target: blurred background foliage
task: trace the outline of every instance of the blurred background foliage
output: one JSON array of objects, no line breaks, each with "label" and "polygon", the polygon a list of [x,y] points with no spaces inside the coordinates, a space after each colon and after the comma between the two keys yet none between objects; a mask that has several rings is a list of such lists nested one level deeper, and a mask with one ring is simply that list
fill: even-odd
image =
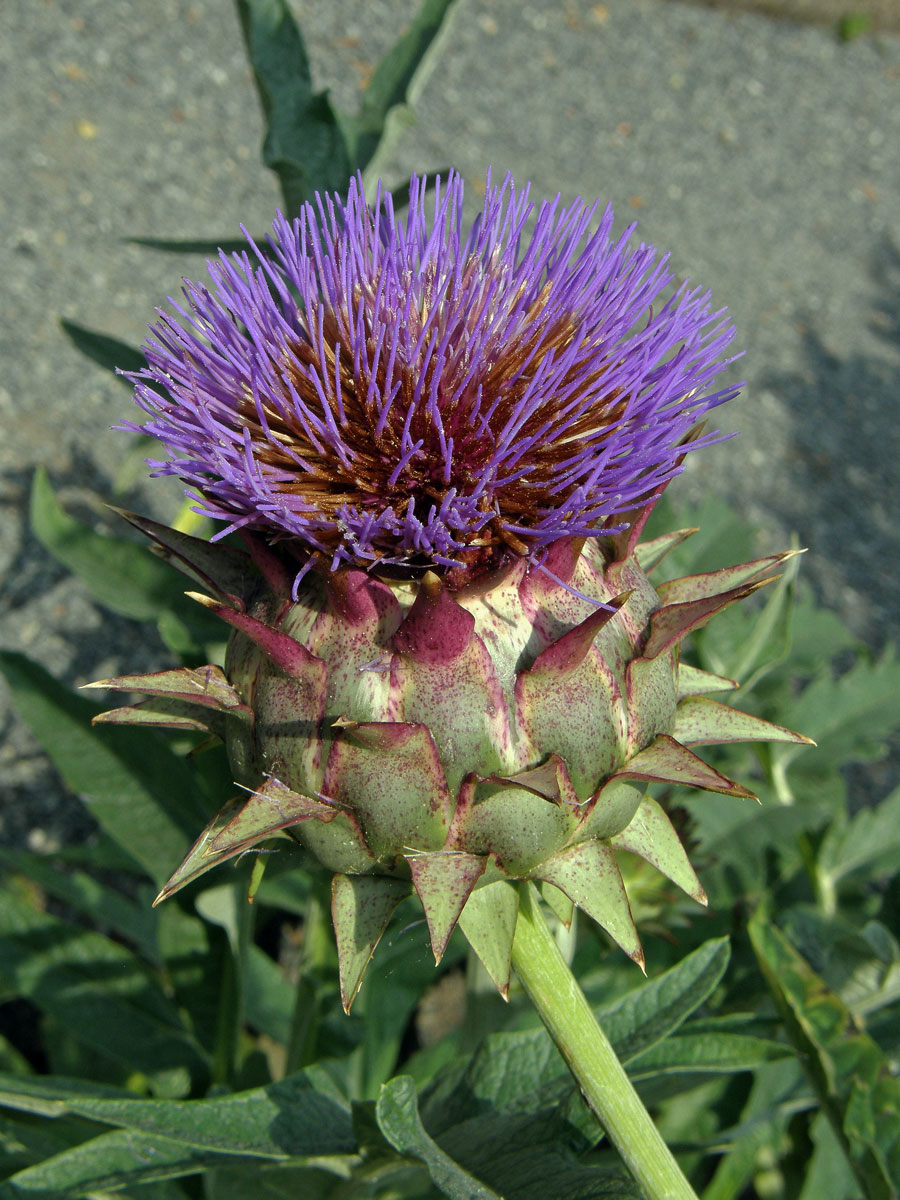
[{"label": "blurred background foliage", "polygon": [[[632,1186],[532,1011],[518,992],[503,1006],[456,935],[437,973],[412,905],[398,909],[349,1018],[340,1010],[323,872],[298,849],[283,849],[246,859],[195,882],[157,909],[153,895],[231,785],[223,754],[188,737],[89,724],[99,708],[18,652],[4,651],[0,659],[16,708],[92,818],[91,836],[52,854],[0,850],[0,1133],[2,1198],[128,1195],[152,1200],[317,1197],[629,1197]],[[709,751],[714,766],[749,783],[760,802],[657,791],[689,845],[711,903],[701,911],[637,858],[624,871],[649,962],[645,981],[595,927],[559,931],[577,975],[624,1063],[703,1200],[882,1200],[900,1189],[900,792],[850,796],[854,772],[881,759],[900,724],[900,666],[890,645],[874,657],[803,584],[801,557],[753,605],[729,610],[691,638],[689,662],[740,683],[737,706],[815,738],[818,750],[789,745],[721,747]],[[357,115],[346,116],[315,90],[302,34],[283,0],[237,0],[241,25],[267,125],[262,155],[291,210],[319,188],[341,188],[356,169],[372,179],[425,60],[435,52],[451,0],[425,0],[416,19],[373,72]],[[219,623],[184,597],[181,582],[139,542],[79,519],[62,506],[45,472],[32,484],[30,517],[35,536],[112,614],[154,624],[173,664],[222,661]],[[660,580],[753,558],[761,533],[714,497],[695,510],[677,510],[665,497],[646,534],[698,527],[656,570]],[[137,368],[141,351],[69,320],[63,327],[78,349],[104,367]],[[143,469],[140,439],[119,465],[116,491],[126,499]],[[153,242],[159,251],[213,252],[218,243]],[[202,527],[186,507],[179,524],[195,533]]]}]

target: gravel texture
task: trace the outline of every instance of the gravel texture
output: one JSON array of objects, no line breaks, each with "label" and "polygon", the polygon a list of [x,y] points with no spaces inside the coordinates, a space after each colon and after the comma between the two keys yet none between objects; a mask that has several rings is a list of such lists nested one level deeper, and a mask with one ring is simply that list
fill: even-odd
[{"label": "gravel texture", "polygon": [[[613,202],[621,227],[638,218],[641,238],[673,250],[673,268],[708,287],[734,314],[747,355],[739,366],[748,386],[719,422],[741,436],[697,457],[675,489],[686,502],[719,491],[764,527],[766,548],[778,547],[794,529],[811,549],[803,568],[821,594],[876,649],[890,637],[900,611],[900,533],[893,496],[900,450],[897,377],[900,364],[900,35],[880,32],[841,44],[831,28],[661,0],[460,0],[417,101],[415,121],[401,122],[385,171],[393,183],[411,171],[457,165],[477,191],[488,166],[533,181],[535,195],[602,196]],[[60,315],[138,344],[157,304],[203,270],[202,259],[154,253],[126,242],[126,237],[234,237],[239,223],[264,232],[279,201],[274,181],[257,166],[262,121],[230,0],[36,0],[0,10],[0,156],[7,165],[1,190],[4,374],[0,388],[0,645],[26,651],[70,684],[162,661],[160,645],[140,627],[101,611],[27,532],[27,496],[34,465],[43,463],[72,511],[114,525],[102,510],[128,442],[109,426],[131,412],[127,389],[75,352],[59,329]],[[411,0],[296,4],[318,81],[340,107],[353,108],[361,81],[416,9]],[[80,812],[29,735],[5,708],[0,713],[0,838],[48,848],[83,829]],[[179,504],[173,481],[155,481],[128,498],[132,505],[168,518]]]}]

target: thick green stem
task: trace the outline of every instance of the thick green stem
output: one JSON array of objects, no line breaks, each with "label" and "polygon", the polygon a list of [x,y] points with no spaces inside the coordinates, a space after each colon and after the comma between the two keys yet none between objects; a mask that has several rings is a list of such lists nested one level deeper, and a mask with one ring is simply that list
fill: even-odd
[{"label": "thick green stem", "polygon": [[520,905],[512,953],[513,967],[591,1107],[645,1194],[646,1200],[698,1200],[694,1192],[662,1138],[592,1012],[586,998],[562,956],[542,914],[534,887],[524,883],[520,888]]}]

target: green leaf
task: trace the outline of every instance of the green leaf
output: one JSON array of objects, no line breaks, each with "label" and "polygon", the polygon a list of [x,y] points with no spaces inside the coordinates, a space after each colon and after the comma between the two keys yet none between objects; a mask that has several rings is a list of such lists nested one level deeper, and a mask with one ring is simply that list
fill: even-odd
[{"label": "green leaf", "polygon": [[755,1075],[749,1097],[742,1111],[740,1126],[726,1130],[717,1138],[718,1145],[726,1144],[729,1150],[721,1159],[710,1182],[702,1193],[702,1200],[740,1200],[756,1172],[762,1155],[775,1162],[783,1144],[790,1115],[797,1110],[793,1100],[801,1070],[796,1060],[783,1060],[762,1067]]},{"label": "green leaf", "polygon": [[136,620],[152,620],[157,618],[162,608],[187,606],[181,581],[167,565],[152,556],[144,545],[130,540],[114,538],[97,533],[66,513],[56,496],[45,470],[40,468],[35,472],[31,495],[31,526],[40,543],[61,563],[79,576],[99,603],[113,611]]},{"label": "green leaf", "polygon": [[[51,1121],[25,1114],[11,1114],[5,1113],[0,1116],[0,1169],[4,1177],[35,1163],[52,1157],[91,1138],[97,1131],[96,1125],[79,1118],[61,1118]],[[4,1194],[0,1184],[0,1195]]]},{"label": "green leaf", "polygon": [[[900,665],[891,646],[876,663],[862,657],[845,673],[835,680],[826,672],[812,682],[782,715],[790,727],[798,729],[817,742],[817,750],[809,756],[809,768],[819,772],[857,762],[874,761],[886,753],[886,739],[900,723]],[[794,746],[776,746],[771,751],[773,762],[783,771],[802,749]]]},{"label": "green leaf", "polygon": [[16,898],[9,889],[0,891],[0,980],[64,1026],[74,1039],[104,1057],[121,1065],[124,1075],[140,1070],[161,1090],[187,1091],[192,1080],[206,1080],[209,1068],[205,1054],[184,1027],[179,1013],[152,975],[132,953],[98,933],[77,928]]},{"label": "green leaf", "polygon": [[769,591],[765,604],[758,613],[754,613],[751,627],[746,637],[733,644],[732,656],[722,662],[725,669],[721,673],[741,682],[743,696],[788,656],[792,643],[796,580],[801,560],[795,557],[785,564],[781,577]]},{"label": "green leaf", "polygon": [[797,836],[816,830],[826,823],[831,815],[828,805],[817,798],[794,806],[768,801],[760,806],[750,801],[721,796],[712,805],[706,797],[686,799],[685,806],[692,818],[692,833],[699,840],[702,859],[712,863],[701,872],[712,910],[726,906],[739,897],[766,887],[770,858],[776,857],[784,877],[803,864]]},{"label": "green leaf", "polygon": [[716,938],[706,942],[661,976],[651,980],[629,993],[609,1009],[600,1011],[599,1018],[620,1059],[627,1063],[660,1042],[680,1026],[688,1016],[710,997],[724,975],[730,956],[728,938]]},{"label": "green leaf", "polygon": [[218,1098],[181,1103],[167,1100],[137,1100],[77,1081],[50,1079],[25,1080],[0,1075],[0,1104],[22,1111],[54,1116],[72,1113],[106,1124],[143,1133],[221,1155],[244,1155],[279,1161],[299,1157],[354,1154],[356,1146],[349,1109],[323,1071],[310,1069],[268,1086]]},{"label": "green leaf", "polygon": [[[535,1112],[551,1104],[557,1104],[573,1092],[572,1081],[554,1044],[543,1028],[519,1032],[490,1034],[469,1063],[445,1074],[429,1092],[424,1114],[430,1130],[439,1132],[472,1115],[473,1106],[483,1113],[491,1110]],[[676,967],[635,989],[614,1005],[597,1011],[597,1017],[621,1060],[626,1063],[655,1046],[681,1025],[713,992],[724,974],[729,958],[728,940],[723,938],[709,941],[684,958]]]},{"label": "green leaf", "polygon": [[814,1120],[811,1133],[814,1149],[798,1200],[862,1200],[857,1183],[838,1139],[824,1114],[819,1113]]},{"label": "green leaf", "polygon": [[0,864],[33,880],[46,893],[66,903],[71,909],[88,917],[93,927],[101,931],[110,931],[133,945],[149,963],[161,965],[157,939],[157,914],[151,907],[153,896],[148,888],[140,889],[138,902],[133,901],[116,889],[102,884],[84,871],[63,869],[56,856],[42,855],[0,849]]},{"label": "green leaf", "polygon": [[798,588],[793,625],[793,637],[790,656],[790,664],[793,669],[806,675],[816,674],[823,663],[848,650],[861,648],[859,642],[836,612],[818,605],[810,589]]},{"label": "green leaf", "polygon": [[900,1083],[877,1044],[858,1026],[849,1010],[773,925],[759,911],[749,926],[750,939],[761,969],[783,1015],[787,1032],[803,1057],[808,1076],[867,1197],[871,1200],[896,1200],[900,1183]]},{"label": "green leaf", "polygon": [[[204,1196],[209,1200],[328,1200],[336,1194],[335,1171],[331,1172],[321,1168],[284,1166],[279,1164],[267,1164],[256,1160],[252,1163],[233,1166],[218,1166],[204,1176]],[[336,1169],[341,1160],[336,1160]]]},{"label": "green leaf", "polygon": [[[395,1069],[411,1016],[426,989],[435,979],[435,964],[421,925],[409,929],[409,923],[422,914],[405,905],[397,911],[380,944],[374,964],[363,983],[359,998],[360,1010],[364,1017],[358,1069],[361,1095],[376,1097],[380,1087]],[[443,960],[444,969],[450,966],[464,954],[464,943],[454,938]]]},{"label": "green leaf", "polygon": [[[79,351],[107,370],[136,372],[146,367],[146,360],[142,350],[135,348],[116,338],[96,332],[64,318],[59,321],[62,329]],[[118,376],[121,382],[128,387],[133,386],[128,379]]]},{"label": "green leaf", "polygon": [[247,1022],[258,1032],[266,1034],[283,1045],[288,1045],[295,999],[295,987],[287,980],[281,967],[259,947],[250,945],[246,965],[246,976],[245,1015]]},{"label": "green leaf", "polygon": [[843,829],[836,823],[831,826],[824,837],[818,856],[816,866],[829,888],[834,889],[840,880],[865,868],[868,882],[880,874],[894,874],[900,859],[900,787],[874,807],[862,809]]},{"label": "green leaf", "polygon": [[732,1073],[755,1069],[764,1063],[791,1056],[792,1050],[787,1044],[737,1033],[717,1032],[692,1033],[687,1031],[668,1038],[632,1060],[629,1065],[629,1073],[634,1080],[642,1080],[664,1075]]},{"label": "green leaf", "polygon": [[131,1130],[115,1130],[101,1135],[18,1172],[0,1186],[0,1198],[6,1200],[66,1200],[105,1190],[118,1191],[125,1186],[169,1179],[198,1172],[221,1158],[216,1152],[199,1150],[176,1141]]},{"label": "green leaf", "polygon": [[900,948],[890,931],[877,921],[869,921],[862,927],[841,914],[825,915],[817,907],[797,905],[783,912],[781,918],[782,929],[795,948],[822,977],[829,988],[837,993],[854,1015],[862,1021],[873,1013],[900,1000]]},{"label": "green leaf", "polygon": [[6,1037],[0,1035],[0,1072],[26,1075],[32,1073],[32,1068],[26,1059],[19,1051]]},{"label": "green leaf", "polygon": [[[229,237],[217,239],[170,239],[147,237],[134,237],[126,239],[127,243],[141,246],[167,253],[184,254],[197,254],[216,257],[220,254],[243,253],[249,248],[245,238],[237,238]],[[261,251],[266,252],[267,244],[263,237],[253,239]]]},{"label": "green leaf", "polygon": [[376,1104],[376,1118],[380,1129],[389,1142],[399,1153],[419,1160],[425,1165],[433,1181],[444,1195],[454,1200],[503,1200],[498,1194],[478,1181],[442,1150],[426,1132],[419,1114],[415,1085],[409,1077],[399,1075],[383,1086]]},{"label": "green leaf", "polygon": [[567,1123],[561,1110],[551,1108],[529,1115],[485,1114],[465,1121],[442,1134],[438,1140],[441,1149],[492,1186],[507,1200],[621,1200],[641,1200],[641,1192],[613,1152],[592,1153],[589,1161],[580,1161],[579,1155],[590,1148]]},{"label": "green leaf", "polygon": [[197,776],[153,732],[90,725],[100,708],[68,691],[41,667],[16,652],[0,651],[0,667],[10,686],[15,709],[36,736],[71,789],[84,798],[93,816],[110,836],[139,863],[158,886],[164,882],[172,865],[182,860],[190,841],[204,825],[207,816],[198,795]]},{"label": "green leaf", "polygon": [[326,93],[314,93],[308,58],[302,36],[286,0],[236,0],[242,31],[267,125],[262,154],[264,164],[276,173],[281,187],[286,213],[291,217],[317,192],[344,191],[352,172],[350,156],[337,118]]},{"label": "green leaf", "polygon": [[436,51],[435,41],[455,0],[425,0],[411,25],[379,63],[363,96],[358,116],[342,118],[341,123],[348,141],[350,158],[355,168],[363,169],[375,158],[384,137],[390,113],[396,106],[412,102],[415,85],[421,81],[428,51]]},{"label": "green leaf", "polygon": [[753,525],[737,515],[722,497],[710,497],[698,508],[674,508],[666,494],[655,506],[643,532],[642,541],[647,541],[676,529],[689,527],[698,529],[689,539],[676,546],[666,557],[659,577],[668,579],[717,569],[752,559],[758,551],[757,532]]}]

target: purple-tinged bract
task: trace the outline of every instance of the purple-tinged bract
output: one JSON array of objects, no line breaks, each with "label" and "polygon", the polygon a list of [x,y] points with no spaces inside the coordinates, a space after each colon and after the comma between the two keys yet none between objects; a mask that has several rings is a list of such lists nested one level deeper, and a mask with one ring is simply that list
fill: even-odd
[{"label": "purple-tinged bract", "polygon": [[[449,573],[461,583],[517,554],[536,564],[559,537],[594,535],[615,516],[637,508],[679,471],[685,438],[705,412],[736,394],[736,387],[712,390],[734,331],[722,312],[711,312],[708,294],[684,286],[660,301],[672,278],[653,246],[630,246],[631,228],[616,241],[610,208],[595,222],[598,204],[534,202],[508,178],[498,187],[488,184],[481,213],[463,232],[463,180],[455,174],[429,194],[425,178],[412,180],[406,217],[395,214],[390,195],[379,189],[370,207],[358,182],[351,183],[346,200],[321,196],[292,221],[279,215],[269,245],[209,262],[210,285],[185,282],[186,306],[161,315],[145,348],[149,367],[135,376],[138,403],[151,415],[142,428],[165,443],[172,460],[151,463],[157,473],[178,475],[194,488],[199,510],[233,528],[248,526],[287,541],[295,562],[318,561],[331,570],[348,565]],[[715,435],[692,441],[690,449],[709,443]]]},{"label": "purple-tinged bract", "polygon": [[151,418],[144,428],[165,443],[173,459],[156,469],[179,475],[195,488],[200,510],[240,530],[243,547],[210,543],[136,517],[131,518],[203,591],[190,593],[231,628],[224,664],[106,680],[102,685],[147,697],[97,719],[205,732],[223,740],[238,792],[210,822],[160,893],[161,900],[213,868],[272,838],[296,839],[333,874],[332,903],[343,1001],[348,1008],[397,902],[416,893],[437,961],[457,924],[503,995],[507,993],[519,895],[535,885],[566,922],[579,907],[638,963],[644,958],[617,856],[636,853],[698,902],[705,894],[664,808],[645,791],[649,784],[751,795],[696,755],[696,746],[746,740],[806,741],[798,735],[708,698],[737,684],[681,663],[680,642],[716,614],[768,582],[784,554],[654,585],[648,574],[691,529],[640,541],[649,512],[686,452],[715,438],[697,436],[697,419],[736,390],[711,390],[733,329],[702,293],[683,287],[659,300],[672,280],[653,248],[612,240],[609,210],[591,234],[595,207],[532,204],[510,181],[487,191],[482,211],[467,235],[462,234],[462,182],[454,176],[427,201],[425,180],[413,181],[408,217],[396,218],[387,194],[368,207],[357,184],[344,202],[324,198],[291,223],[279,217],[270,247],[210,263],[213,289],[187,284],[187,307],[157,324],[136,392]]}]

